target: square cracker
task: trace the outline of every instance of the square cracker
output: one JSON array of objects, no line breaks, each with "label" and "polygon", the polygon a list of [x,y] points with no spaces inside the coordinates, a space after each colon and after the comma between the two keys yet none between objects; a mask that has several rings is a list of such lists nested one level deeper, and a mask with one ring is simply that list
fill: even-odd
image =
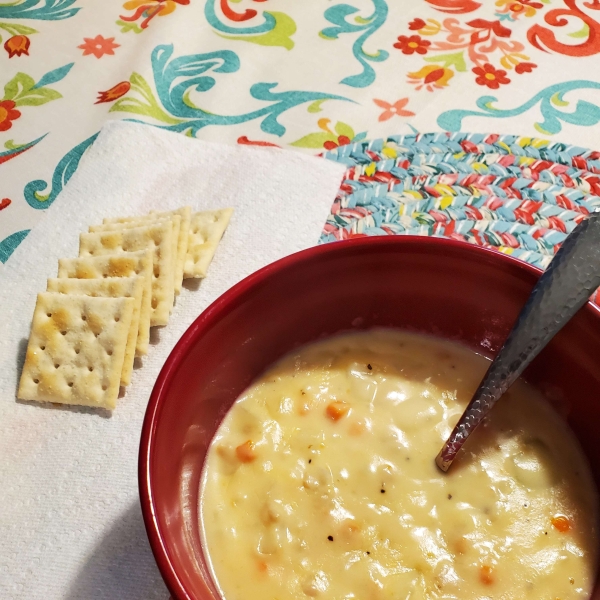
[{"label": "square cracker", "polygon": [[201,278],[206,276],[208,268],[214,256],[217,246],[223,235],[233,212],[232,208],[194,213],[191,218],[188,248],[184,269],[184,278]]},{"label": "square cracker", "polygon": [[144,278],[140,311],[138,335],[136,343],[136,354],[141,356],[147,354],[149,345],[149,335],[151,308],[151,289],[153,264],[152,259],[152,251],[148,249],[144,251],[101,256],[70,259],[59,259],[58,278],[96,279],[111,277],[129,277],[138,275]]},{"label": "square cracker", "polygon": [[95,256],[147,249],[149,246],[153,251],[152,305],[150,326],[166,325],[174,302],[174,288],[172,264],[172,243],[173,225],[171,221],[164,222],[117,231],[86,233],[80,234],[80,257]]},{"label": "square cracker", "polygon": [[17,394],[19,399],[99,407],[111,410],[115,408],[118,396],[128,334],[134,306],[134,298],[98,298],[45,292],[38,295],[25,361]]},{"label": "square cracker", "polygon": [[125,356],[121,378],[121,385],[125,386],[130,385],[135,355],[136,343],[138,335],[140,311],[144,281],[142,276],[124,278],[83,279],[67,278],[58,278],[48,279],[47,291],[71,295],[81,295],[97,297],[130,297],[134,299],[134,308],[125,352]]},{"label": "square cracker", "polygon": [[[138,221],[132,221],[121,223],[104,223],[100,225],[93,225],[89,227],[89,232],[95,232],[118,231],[143,226],[162,223],[166,220],[170,220],[173,224],[172,247],[172,257],[173,263],[172,268],[174,276],[175,292],[179,293],[183,276],[183,258],[181,262],[181,273],[179,273],[179,240],[181,228],[181,215],[173,215],[166,217],[158,218],[150,216],[145,217]],[[179,286],[176,284],[179,280]]]},{"label": "square cracker", "polygon": [[157,211],[151,211],[149,215],[129,217],[105,218],[103,224],[118,223],[142,223],[163,218],[167,218],[176,215],[181,216],[181,220],[177,251],[177,258],[178,262],[176,274],[176,282],[175,293],[180,294],[184,265],[187,251],[191,213],[191,206],[185,206],[174,210],[161,212]]}]

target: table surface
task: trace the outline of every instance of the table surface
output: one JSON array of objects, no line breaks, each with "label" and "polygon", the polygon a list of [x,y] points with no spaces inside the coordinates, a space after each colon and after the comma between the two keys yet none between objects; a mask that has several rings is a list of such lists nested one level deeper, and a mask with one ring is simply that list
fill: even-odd
[{"label": "table surface", "polygon": [[243,144],[274,145],[316,154],[354,140],[377,138],[399,133],[442,131],[497,132],[539,137],[593,148],[600,118],[600,76],[597,69],[600,50],[600,0],[500,0],[484,2],[473,0],[340,0],[293,2],[289,0],[115,0],[0,0],[0,261],[7,261],[11,252],[43,216],[76,169],[79,160],[107,119],[132,119],[201,139]]}]

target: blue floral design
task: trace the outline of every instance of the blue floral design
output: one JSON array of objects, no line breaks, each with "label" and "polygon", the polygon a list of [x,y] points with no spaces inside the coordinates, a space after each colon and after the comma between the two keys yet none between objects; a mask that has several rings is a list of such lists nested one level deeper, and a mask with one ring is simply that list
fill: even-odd
[{"label": "blue floral design", "polygon": [[50,192],[46,196],[39,193],[49,185],[43,180],[35,180],[30,182],[25,186],[24,193],[25,199],[30,206],[35,209],[45,209],[50,206],[77,169],[80,160],[84,152],[93,142],[97,138],[98,132],[85,140],[76,146],[65,155],[58,164],[54,172],[52,179],[52,186]]},{"label": "blue floral design", "polygon": [[362,73],[346,77],[340,82],[353,87],[364,88],[375,82],[376,74],[369,62],[384,62],[389,56],[389,52],[380,49],[373,54],[365,52],[363,47],[368,38],[372,35],[385,23],[388,12],[388,7],[385,0],[372,0],[374,7],[373,13],[369,17],[365,18],[358,16],[354,16],[354,23],[348,22],[347,18],[359,11],[356,7],[346,4],[341,4],[331,7],[325,11],[324,17],[335,26],[323,29],[320,33],[321,38],[336,40],[340,34],[349,33],[362,33],[355,41],[352,47],[353,54],[363,68]]},{"label": "blue floral design", "polygon": [[280,46],[290,50],[295,46],[291,38],[296,31],[296,23],[287,13],[263,11],[262,15],[263,21],[257,25],[232,27],[220,19],[215,9],[216,0],[207,0],[205,4],[205,19],[218,34],[229,39],[243,41],[268,46]]},{"label": "blue floral design", "polygon": [[30,231],[31,230],[24,230],[13,233],[6,238],[0,242],[0,263],[6,263],[8,259],[14,251],[18,245],[22,242]]},{"label": "blue floral design", "polygon": [[82,7],[72,7],[78,0],[24,0],[4,5],[0,5],[0,19],[28,19],[51,20],[60,20],[69,18],[75,15]]},{"label": "blue floral design", "polygon": [[258,25],[247,27],[242,27],[238,28],[229,26],[219,19],[215,10],[215,4],[216,0],[207,0],[205,6],[205,16],[209,24],[217,30],[222,33],[234,35],[246,34],[251,35],[256,35],[268,33],[274,29],[276,25],[275,17],[270,12],[263,12],[264,22]]},{"label": "blue floral design", "polygon": [[575,110],[570,112],[563,112],[558,108],[569,106],[569,102],[564,99],[564,95],[571,90],[586,89],[600,90],[600,83],[586,80],[575,80],[560,83],[547,87],[536,94],[528,101],[512,109],[500,109],[492,106],[498,99],[492,96],[482,96],[476,102],[477,107],[482,111],[457,109],[446,111],[439,115],[437,122],[439,126],[449,131],[459,131],[462,127],[463,119],[472,116],[479,116],[495,118],[506,118],[520,115],[528,111],[539,103],[543,121],[534,123],[536,130],[546,135],[554,135],[562,130],[562,122],[583,126],[592,126],[600,122],[600,107],[585,100],[578,100],[575,106]]},{"label": "blue floral design", "polygon": [[124,97],[115,103],[111,111],[138,114],[158,122],[160,127],[194,136],[204,127],[234,125],[261,118],[261,131],[281,137],[287,129],[277,120],[284,112],[301,104],[320,102],[332,99],[346,101],[351,101],[341,96],[315,92],[295,91],[275,92],[278,83],[256,83],[250,89],[251,98],[268,102],[268,106],[239,115],[219,115],[196,106],[190,96],[192,91],[203,92],[211,89],[217,82],[211,73],[232,73],[237,71],[240,65],[238,56],[230,50],[172,58],[173,45],[160,45],[153,50],[151,59],[157,98],[144,78],[134,73],[130,79],[134,95]]}]

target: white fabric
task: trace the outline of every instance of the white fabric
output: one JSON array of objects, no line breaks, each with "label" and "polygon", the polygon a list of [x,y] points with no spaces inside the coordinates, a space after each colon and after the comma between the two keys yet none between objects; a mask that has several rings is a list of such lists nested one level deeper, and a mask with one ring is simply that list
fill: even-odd
[{"label": "white fabric", "polygon": [[[115,122],[107,124],[77,171],[46,216],[19,247],[0,275],[0,594],[2,600],[165,600],[168,596],[150,552],[139,508],[136,473],[140,430],[147,401],[157,375],[174,344],[203,309],[244,276],[281,257],[316,244],[345,169],[339,164],[286,151],[225,146],[195,140],[142,125]],[[88,409],[43,407],[14,400],[37,293],[44,290],[47,278],[56,276],[58,258],[77,256],[79,233],[106,217],[142,214],[152,209],[168,210],[187,204],[197,210],[233,206],[235,212],[206,278],[197,289],[183,289],[168,326],[159,330],[142,367],[134,371],[132,383],[111,417]]]}]

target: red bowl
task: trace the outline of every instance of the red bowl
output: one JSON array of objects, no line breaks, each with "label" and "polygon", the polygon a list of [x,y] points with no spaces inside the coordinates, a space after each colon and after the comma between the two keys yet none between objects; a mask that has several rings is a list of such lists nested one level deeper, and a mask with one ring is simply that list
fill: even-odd
[{"label": "red bowl", "polygon": [[[224,294],[197,318],[181,339],[162,368],[149,402],[142,431],[139,461],[139,486],[144,520],[153,551],[164,580],[175,600],[207,600],[220,598],[208,570],[202,550],[198,521],[199,481],[207,448],[222,418],[242,391],[272,363],[295,347],[339,331],[383,326],[411,329],[462,342],[476,350],[493,355],[501,345],[540,274],[538,269],[499,253],[452,240],[401,236],[357,239],[315,247],[280,260],[251,275]],[[525,377],[564,410],[590,461],[596,480],[600,484],[600,445],[597,441],[600,421],[600,310],[588,303],[528,368]],[[600,600],[600,585],[597,581],[592,598]]]}]

